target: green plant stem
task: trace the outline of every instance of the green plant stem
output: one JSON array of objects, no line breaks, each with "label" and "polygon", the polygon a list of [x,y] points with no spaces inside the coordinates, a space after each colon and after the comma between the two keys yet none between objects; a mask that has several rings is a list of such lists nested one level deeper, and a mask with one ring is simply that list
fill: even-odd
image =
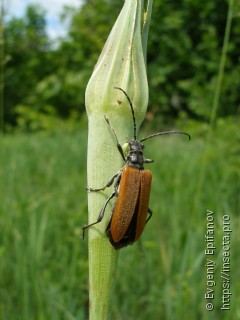
[{"label": "green plant stem", "polygon": [[[151,9],[152,0],[148,2],[148,12],[144,14],[143,6],[145,0],[126,0],[107,40],[87,86],[85,100],[89,123],[88,150],[88,186],[94,188],[101,188],[106,185],[110,178],[118,172],[124,164],[116,145],[116,140],[104,118],[104,115],[108,116],[121,145],[133,138],[133,122],[129,104],[125,96],[113,87],[120,87],[126,91],[131,98],[134,107],[137,126],[144,120],[148,101],[148,88],[144,56],[146,52],[146,45]],[[89,228],[89,278],[90,300],[90,320],[101,320],[110,319],[110,308],[116,276],[118,254],[112,246],[105,234],[111,215],[115,199],[111,200],[105,211],[105,215],[102,221]],[[99,192],[89,192],[88,204],[89,212],[89,224],[97,221],[100,212],[104,204],[113,191],[113,186]],[[142,32],[144,33],[144,48],[143,43]]]},{"label": "green plant stem", "polygon": [[145,10],[145,15],[146,13],[145,20],[143,25],[142,36],[142,42],[144,57],[145,63],[147,67],[147,64],[147,46],[148,36],[150,24],[151,19],[152,9],[153,0],[148,0],[146,9]]},{"label": "green plant stem", "polygon": [[229,44],[230,34],[233,16],[234,8],[234,0],[230,0],[229,5],[227,19],[224,37],[224,39],[221,56],[220,64],[219,69],[216,86],[215,92],[214,94],[213,105],[210,116],[210,132],[214,125],[215,119],[216,119],[217,111],[219,106],[219,102],[222,86],[225,67],[226,64],[227,54]]},{"label": "green plant stem", "polygon": [[[117,266],[118,252],[114,250],[105,234],[106,227],[111,214],[113,200],[106,209],[104,219],[98,224],[89,229],[89,262],[90,306],[90,320],[102,319],[110,319],[110,306],[115,282]],[[116,146],[116,143],[108,126],[103,116],[100,114],[98,115],[89,115],[89,122],[88,149],[88,185],[92,187],[101,187],[105,185],[110,178],[123,166],[123,162]],[[89,192],[89,223],[96,221],[102,207],[108,196],[113,192],[113,188],[108,188],[103,192]],[[132,127],[129,123],[129,119],[119,121],[115,115],[110,113],[109,118],[113,126],[117,127],[117,134],[120,141],[124,141],[132,135]],[[131,130],[128,131],[129,126]]]},{"label": "green plant stem", "polygon": [[217,110],[218,110],[224,74],[227,57],[227,53],[229,44],[230,35],[232,22],[234,9],[234,0],[230,0],[229,5],[226,25],[223,44],[218,74],[216,84],[211,112],[209,122],[208,134],[207,135],[203,160],[199,173],[199,177],[196,191],[195,200],[193,206],[193,212],[195,212],[198,205],[199,199],[200,201],[201,192],[204,181],[206,169],[207,161],[210,145],[210,140],[212,136],[214,125],[217,115]]}]

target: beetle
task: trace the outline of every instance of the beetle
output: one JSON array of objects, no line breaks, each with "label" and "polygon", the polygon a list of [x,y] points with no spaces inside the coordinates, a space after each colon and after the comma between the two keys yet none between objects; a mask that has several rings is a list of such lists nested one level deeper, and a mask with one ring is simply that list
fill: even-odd
[{"label": "beetle", "polygon": [[117,198],[113,209],[111,217],[106,229],[106,233],[111,243],[116,250],[120,249],[137,241],[140,237],[144,229],[146,224],[152,216],[152,210],[148,207],[149,203],[152,175],[152,171],[144,169],[144,164],[152,163],[154,161],[150,159],[144,159],[143,154],[144,146],[142,142],[159,135],[172,134],[182,134],[188,136],[189,140],[191,138],[189,134],[181,131],[170,131],[158,132],[148,136],[140,140],[137,140],[136,129],[136,122],[135,115],[132,103],[127,93],[122,89],[118,87],[113,87],[116,89],[122,91],[128,101],[132,115],[133,123],[133,138],[127,143],[129,151],[126,157],[125,157],[123,149],[119,142],[115,131],[106,115],[104,117],[112,132],[116,140],[118,150],[125,164],[123,168],[118,171],[107,183],[103,188],[88,188],[87,191],[94,192],[102,191],[114,184],[114,190],[104,204],[96,221],[82,227],[83,233],[82,237],[84,238],[84,233],[86,229],[96,224],[100,223],[103,218],[107,206],[111,199],[115,197]]}]

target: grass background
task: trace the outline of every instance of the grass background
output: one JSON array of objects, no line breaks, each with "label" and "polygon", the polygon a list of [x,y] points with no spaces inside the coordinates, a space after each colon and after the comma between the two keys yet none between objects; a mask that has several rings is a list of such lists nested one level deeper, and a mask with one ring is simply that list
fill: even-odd
[{"label": "grass background", "polygon": [[[207,126],[188,122],[183,129],[192,135],[192,140],[188,141],[183,137],[171,136],[152,140],[146,143],[145,157],[154,159],[154,163],[148,166],[153,172],[153,181],[150,204],[154,214],[146,228],[140,245],[130,246],[120,251],[118,275],[112,306],[112,319],[162,319],[166,320],[181,319],[240,319],[239,244],[239,193],[240,189],[239,162],[240,147],[239,124],[235,119],[218,120],[214,133],[209,136]],[[5,320],[61,320],[81,320],[88,318],[88,272],[87,241],[81,241],[81,225],[87,221],[86,164],[87,136],[87,127],[84,125],[77,129],[30,134],[23,133],[0,136],[0,319]],[[207,225],[206,213],[207,209],[214,211],[216,255],[209,257],[216,261],[214,310],[210,312],[205,310],[206,276],[205,236]],[[230,311],[221,311],[222,281],[220,274],[222,263],[222,217],[225,213],[231,217],[231,307]]]}]

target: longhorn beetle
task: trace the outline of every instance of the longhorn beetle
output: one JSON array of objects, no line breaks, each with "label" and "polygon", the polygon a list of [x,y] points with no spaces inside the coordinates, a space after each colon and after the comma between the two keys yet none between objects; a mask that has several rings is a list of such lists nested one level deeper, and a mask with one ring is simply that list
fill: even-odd
[{"label": "longhorn beetle", "polygon": [[91,226],[100,223],[103,218],[107,205],[113,197],[117,197],[108,226],[107,225],[106,233],[111,243],[116,250],[133,243],[139,239],[147,222],[148,222],[152,215],[152,210],[148,207],[149,203],[150,192],[152,176],[152,171],[144,169],[144,163],[152,163],[153,160],[143,158],[143,152],[144,146],[142,142],[159,135],[172,134],[180,134],[187,135],[189,139],[191,139],[190,135],[184,132],[178,131],[170,131],[158,132],[148,136],[138,141],[136,134],[136,124],[135,115],[132,103],[129,97],[125,91],[118,87],[113,87],[116,89],[122,91],[128,100],[132,115],[133,123],[133,139],[128,142],[129,152],[125,158],[123,149],[119,142],[115,131],[106,115],[104,117],[112,132],[116,140],[118,150],[125,164],[125,166],[116,173],[103,188],[88,188],[89,191],[96,192],[101,191],[114,184],[114,190],[104,204],[96,221],[87,225],[83,225],[83,239],[85,230]]}]

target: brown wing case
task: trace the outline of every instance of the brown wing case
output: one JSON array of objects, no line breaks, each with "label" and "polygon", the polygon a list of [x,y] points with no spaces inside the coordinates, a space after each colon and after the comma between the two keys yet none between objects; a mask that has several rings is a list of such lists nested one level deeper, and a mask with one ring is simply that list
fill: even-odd
[{"label": "brown wing case", "polygon": [[129,226],[135,211],[137,204],[139,193],[141,180],[141,176],[139,170],[135,168],[131,167],[125,167],[122,172],[120,184],[120,188],[116,203],[113,211],[110,229],[111,233],[112,240],[115,242],[119,242],[124,236]]},{"label": "brown wing case", "polygon": [[147,218],[150,194],[152,177],[152,172],[148,170],[144,170],[140,171],[141,180],[139,193],[138,206],[137,222],[135,240],[133,241],[137,241],[141,235],[145,226]]}]

